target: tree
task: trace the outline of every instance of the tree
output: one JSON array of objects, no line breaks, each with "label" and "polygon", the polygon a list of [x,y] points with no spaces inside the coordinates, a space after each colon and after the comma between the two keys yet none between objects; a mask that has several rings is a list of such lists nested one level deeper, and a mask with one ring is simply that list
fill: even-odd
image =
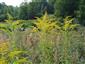
[{"label": "tree", "polygon": [[25,2],[22,3],[20,7],[20,19],[28,20],[29,19],[35,19],[35,17],[41,17],[39,16],[44,15],[42,14],[46,11],[48,11],[48,13],[53,13],[52,9],[53,11],[53,9],[51,5],[48,5],[50,4],[46,1],[48,0],[42,1],[44,0],[33,0],[33,1],[29,3]]},{"label": "tree", "polygon": [[54,5],[56,1],[57,0],[48,0],[49,3],[54,6]]},{"label": "tree", "polygon": [[31,2],[28,4],[27,2],[23,2],[20,7],[20,16],[19,14],[20,19],[28,20],[29,19],[34,19],[34,17],[39,16],[40,16],[41,6],[39,2]]},{"label": "tree", "polygon": [[38,2],[30,2],[29,5],[29,18],[32,19],[33,19],[38,16],[38,17],[41,16],[41,4]]},{"label": "tree", "polygon": [[11,14],[14,18],[14,19],[18,19],[18,17],[19,11],[18,13],[19,9],[18,7],[8,6],[3,2],[4,3],[0,3],[0,21],[3,21],[7,19],[7,13]]},{"label": "tree", "polygon": [[50,13],[54,14],[54,6],[56,5],[54,5],[56,1],[57,0],[48,0],[49,7],[50,9]]},{"label": "tree", "polygon": [[6,12],[7,14],[7,7],[5,3],[3,2],[4,3],[0,3],[0,21],[5,21],[3,20],[7,19]]},{"label": "tree", "polygon": [[78,8],[78,6],[79,0],[70,0],[72,1],[68,0],[56,0],[55,7],[55,14],[56,16],[60,16],[65,17],[66,16],[70,16],[74,17],[75,16],[75,12]]},{"label": "tree", "polygon": [[28,3],[26,2],[22,2],[20,6],[19,17],[20,19],[27,20],[28,18]]},{"label": "tree", "polygon": [[32,2],[47,2],[47,0],[32,0]]},{"label": "tree", "polygon": [[8,6],[7,7],[7,13],[11,14],[12,15],[14,19],[18,19],[19,15],[19,8],[18,7]]},{"label": "tree", "polygon": [[78,9],[79,13],[78,15],[80,15],[78,17],[80,21],[80,24],[85,26],[85,0],[80,0],[79,11]]}]

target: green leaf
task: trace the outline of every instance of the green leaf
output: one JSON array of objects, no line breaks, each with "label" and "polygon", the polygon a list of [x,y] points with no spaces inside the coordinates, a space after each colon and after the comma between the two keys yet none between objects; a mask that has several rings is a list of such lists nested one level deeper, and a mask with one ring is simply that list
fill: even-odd
[{"label": "green leaf", "polygon": [[12,58],[13,58],[18,55],[26,52],[27,51],[13,51],[9,53],[9,57]]},{"label": "green leaf", "polygon": [[22,58],[24,59],[20,59],[16,61],[15,60],[13,64],[18,64],[25,63],[32,64],[32,62],[28,60],[26,59],[28,58]]}]

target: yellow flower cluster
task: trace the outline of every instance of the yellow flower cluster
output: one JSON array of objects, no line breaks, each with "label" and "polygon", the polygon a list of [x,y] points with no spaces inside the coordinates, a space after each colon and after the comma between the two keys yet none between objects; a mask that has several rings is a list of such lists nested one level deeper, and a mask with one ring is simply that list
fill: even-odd
[{"label": "yellow flower cluster", "polygon": [[[45,15],[43,17],[39,18],[37,18],[37,22],[35,24],[37,28],[37,30],[44,32],[48,32],[56,28],[56,27],[59,28],[59,26],[57,26],[55,21],[50,20],[49,16],[48,16],[46,12]],[[36,31],[36,28],[32,29],[34,30],[35,29]]]},{"label": "yellow flower cluster", "polygon": [[77,24],[73,24],[73,20],[75,19],[71,18],[69,17],[71,16],[67,16],[64,20],[63,30],[67,31],[70,30],[74,29],[79,25]]},{"label": "yellow flower cluster", "polygon": [[0,53],[8,51],[8,47],[9,48],[7,41],[6,43],[1,42],[3,43],[0,43]]},{"label": "yellow flower cluster", "polygon": [[32,32],[37,32],[39,30],[35,27],[33,27]]},{"label": "yellow flower cluster", "polygon": [[75,29],[78,25],[79,24],[75,24],[73,23],[74,19],[69,16],[68,16],[64,19],[64,23],[62,24],[61,22],[53,20],[47,15],[47,13],[45,13],[45,15],[40,18],[37,18],[37,22],[35,22],[36,27],[34,27],[32,31],[35,32],[39,31],[44,32],[49,32],[54,29],[58,29],[62,31],[62,30],[67,31],[69,31]]},{"label": "yellow flower cluster", "polygon": [[8,64],[5,59],[0,59],[0,64]]}]

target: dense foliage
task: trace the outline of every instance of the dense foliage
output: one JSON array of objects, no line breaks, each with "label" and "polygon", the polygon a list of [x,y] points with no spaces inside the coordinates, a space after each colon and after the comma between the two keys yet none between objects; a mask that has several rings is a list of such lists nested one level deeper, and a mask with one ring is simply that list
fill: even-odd
[{"label": "dense foliage", "polygon": [[33,0],[29,3],[26,1],[22,2],[20,6],[19,7],[15,6],[17,7],[9,6],[8,6],[4,3],[0,3],[0,21],[2,21],[6,19],[7,19],[7,13],[11,14],[14,18],[16,20],[17,19],[21,20],[19,19],[26,20],[31,19],[35,19],[35,17],[41,17],[46,10],[48,13],[48,14],[54,15],[62,19],[63,18],[67,17],[65,16],[70,16],[74,17],[80,21],[76,21],[78,22],[82,25],[85,25],[85,13],[84,15],[85,5],[84,7],[85,3],[84,0],[70,0],[72,1],[68,0],[62,0],[64,1],[60,0]]},{"label": "dense foliage", "polygon": [[[8,15],[9,19],[4,23],[1,23],[0,26],[0,31],[1,29],[0,36],[0,63],[3,64],[84,64],[85,62],[85,44],[84,45],[85,40],[85,36],[83,35],[81,35],[85,33],[84,31],[81,31],[85,29],[79,29],[81,28],[79,24],[75,24],[74,21],[74,19],[69,16],[63,19],[63,23],[62,23],[58,20],[54,19],[56,18],[50,17],[46,12],[45,15],[40,18],[37,18],[37,20],[32,22],[32,24],[29,24],[29,22],[25,22],[26,21],[25,19],[23,23],[22,20],[18,20],[14,22],[11,15],[10,17],[9,13]],[[22,28],[26,29],[25,31],[21,30]],[[32,21],[30,20],[29,20],[30,22]],[[30,26],[27,26],[28,25]]]},{"label": "dense foliage", "polygon": [[[82,25],[84,25],[85,26],[85,1],[83,0],[46,0],[33,0],[30,2],[29,3],[25,0],[24,3],[23,1],[19,7],[9,6],[8,6],[4,3],[0,3],[0,40],[0,64],[85,64],[85,35],[84,37],[85,31],[85,27],[81,26]],[[45,11],[45,15],[44,13]]]}]

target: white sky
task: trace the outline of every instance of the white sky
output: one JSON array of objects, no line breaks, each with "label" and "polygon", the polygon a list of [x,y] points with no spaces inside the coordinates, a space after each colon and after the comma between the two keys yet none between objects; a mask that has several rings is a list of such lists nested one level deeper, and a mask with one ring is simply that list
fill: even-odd
[{"label": "white sky", "polygon": [[[4,2],[8,5],[19,6],[20,4],[21,3],[25,0],[0,0],[0,4],[2,2]],[[29,2],[32,0],[27,0]]]}]

